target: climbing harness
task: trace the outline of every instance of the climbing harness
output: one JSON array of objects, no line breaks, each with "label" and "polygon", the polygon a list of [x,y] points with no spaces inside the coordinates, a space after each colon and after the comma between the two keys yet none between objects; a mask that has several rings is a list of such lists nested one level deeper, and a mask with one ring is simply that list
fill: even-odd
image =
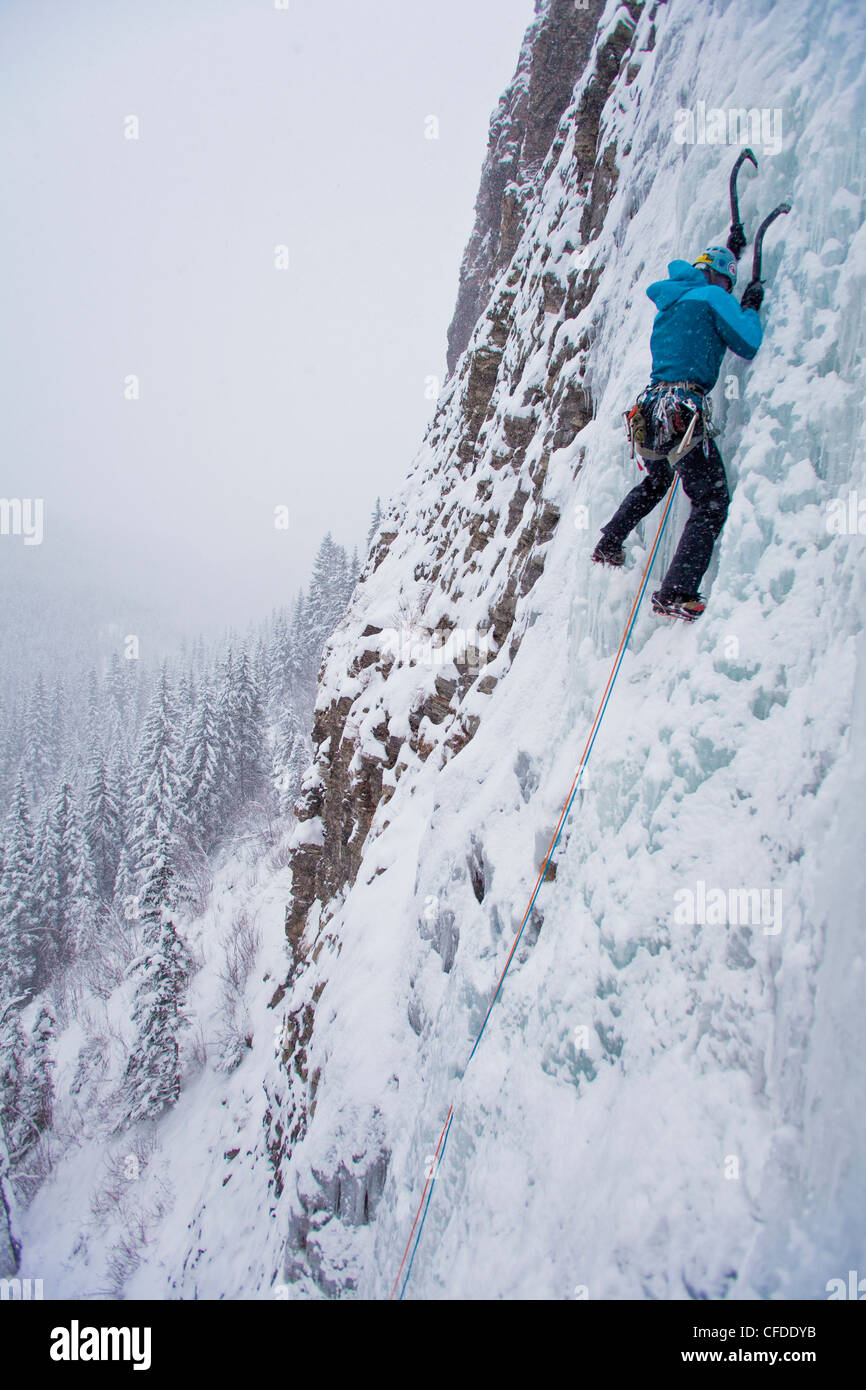
[{"label": "climbing harness", "polygon": [[[701,384],[688,381],[656,382],[646,388],[630,410],[623,415],[631,448],[631,457],[636,459],[642,471],[641,459],[652,461],[666,459],[674,466],[683,457],[700,443],[706,457],[709,450],[709,441],[719,432],[712,422],[712,402],[709,394]],[[651,449],[647,442],[650,437],[668,446],[661,449]],[[699,419],[703,428],[695,433]]]}]

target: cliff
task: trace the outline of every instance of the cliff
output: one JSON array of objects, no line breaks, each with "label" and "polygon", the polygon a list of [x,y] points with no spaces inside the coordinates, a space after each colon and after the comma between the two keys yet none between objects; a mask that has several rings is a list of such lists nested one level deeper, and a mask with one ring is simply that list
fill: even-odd
[{"label": "cliff", "polygon": [[[862,291],[861,168],[846,153],[845,125],[863,113],[862,40],[846,4],[836,4],[818,43],[806,3],[772,7],[772,26],[747,3],[608,4],[601,15],[554,1],[540,5],[496,114],[449,340],[451,373],[405,485],[390,502],[353,598],[325,656],[315,714],[314,757],[299,804],[287,929],[294,964],[273,1005],[284,1022],[278,1066],[268,1078],[268,1149],[288,1240],[283,1273],[296,1295],[388,1294],[449,1104],[456,1118],[411,1286],[418,1297],[569,1297],[578,1285],[597,1297],[815,1297],[855,1253],[863,1125],[842,1122],[838,1095],[864,1096],[862,1050],[830,1060],[833,1029],[857,1033],[855,997],[841,962],[862,955],[862,928],[829,863],[862,863],[862,834],[851,822],[848,754],[864,696],[859,550],[824,525],[829,500],[863,472],[850,443],[863,433],[861,330],[843,311]],[[643,614],[577,804],[567,850],[542,894],[476,1061],[465,1064],[529,896],[607,676],[653,532],[632,537],[627,571],[610,579],[588,563],[594,536],[634,478],[618,419],[648,376],[651,309],[643,290],[670,259],[725,236],[727,175],[736,152],[674,140],[677,110],[709,94],[718,107],[782,108],[798,131],[741,196],[747,223],[793,191],[796,215],[776,227],[765,252],[767,341],[753,366],[731,359],[715,398],[735,502],[710,572],[711,607],[696,631],[671,631]],[[783,904],[776,916],[703,920],[694,905],[716,887],[726,903]],[[659,562],[666,565],[688,506],[679,498]],[[804,122],[804,78],[822,127]]]}]

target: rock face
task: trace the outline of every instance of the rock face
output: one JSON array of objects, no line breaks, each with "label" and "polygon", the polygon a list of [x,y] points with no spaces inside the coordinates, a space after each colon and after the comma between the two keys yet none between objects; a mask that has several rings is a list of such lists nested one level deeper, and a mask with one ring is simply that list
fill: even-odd
[{"label": "rock face", "polygon": [[[471,742],[534,617],[533,594],[561,514],[547,486],[551,453],[569,446],[593,415],[585,377],[589,339],[584,317],[601,273],[590,261],[580,269],[572,255],[598,232],[616,178],[615,143],[600,141],[600,115],[613,83],[626,66],[640,5],[621,6],[612,25],[597,33],[597,17],[567,0],[541,0],[521,51],[517,73],[493,118],[472,237],[466,251],[449,347],[451,372],[407,483],[387,508],[345,617],[325,653],[313,726],[314,759],[295,809],[299,823],[292,850],[293,888],[285,923],[295,963],[278,999],[285,1020],[278,1078],[268,1083],[267,1145],[278,1195],[294,1151],[303,1144],[318,1102],[321,1071],[308,1060],[316,1036],[318,999],[344,942],[329,926],[353,885],[373,841],[389,826],[389,804],[399,784],[429,761],[441,769]],[[335,1224],[363,1225],[370,1221],[387,1172],[389,1149],[375,1104],[354,1121],[357,1153],[347,1169],[345,1155],[295,1173],[287,1274],[294,1281],[308,1277],[327,1295],[355,1285],[348,1269],[336,1282],[325,1249]],[[420,926],[449,971],[459,942],[453,915],[443,910]],[[544,224],[531,225],[542,193],[552,180],[562,193]]]},{"label": "rock face", "polygon": [[[593,414],[583,379],[587,334],[574,340],[567,330],[591,301],[600,274],[596,268],[562,274],[552,266],[530,282],[531,245],[515,256],[529,210],[569,144],[566,185],[582,202],[581,236],[589,241],[601,223],[616,180],[615,145],[598,148],[600,113],[629,50],[635,24],[623,15],[599,43],[594,19],[570,0],[548,0],[527,33],[516,76],[493,118],[474,231],[464,258],[459,299],[448,339],[459,361],[429,426],[412,484],[426,489],[420,535],[405,536],[408,503],[396,500],[385,513],[351,606],[325,658],[312,736],[316,760],[295,810],[305,828],[293,852],[293,898],[287,914],[288,939],[296,946],[314,902],[324,906],[354,881],[374,813],[412,762],[428,758],[436,742],[451,757],[471,739],[480,716],[469,693],[489,693],[508,665],[498,661],[496,677],[480,670],[505,648],[512,660],[521,638],[514,628],[516,610],[544,569],[544,550],[560,517],[556,504],[544,497],[549,454],[570,444]],[[390,674],[400,680],[406,657],[429,646],[430,665],[444,668],[416,693],[405,729],[386,715]],[[537,305],[537,324],[546,341],[546,377],[517,394],[532,346],[515,333],[515,306],[530,294]],[[365,621],[365,589],[383,565],[398,601],[388,621]],[[517,212],[514,177],[535,171]],[[559,119],[580,78],[580,100],[567,118]],[[382,717],[371,726],[367,713],[375,690]],[[407,575],[404,560],[411,549],[413,562]]]},{"label": "rock face", "polygon": [[514,79],[503,95],[491,120],[488,153],[483,167],[475,211],[475,225],[463,259],[457,303],[448,335],[448,370],[451,374],[489,297],[494,282],[509,263],[519,243],[534,196],[538,175],[556,136],[561,116],[572,96],[576,75],[582,71],[595,37],[597,17],[591,8],[578,9],[572,0],[539,0],[536,19],[526,34]]},{"label": "rock face", "polygon": [[[866,492],[863,457],[850,444],[864,435],[863,319],[846,308],[863,300],[862,171],[849,134],[866,102],[866,37],[847,3],[832,4],[835,38],[816,30],[809,0],[790,0],[770,51],[750,0],[691,0],[594,6],[596,28],[584,63],[544,35],[580,36],[579,18],[552,2],[539,8],[505,112],[523,111],[513,159],[542,159],[511,242],[508,180],[497,195],[491,156],[482,231],[467,258],[453,368],[406,481],[389,503],[347,611],[325,653],[315,710],[315,755],[299,801],[287,919],[293,964],[273,997],[279,1056],[265,1076],[276,1254],[290,1296],[388,1298],[432,1174],[437,1176],[409,1298],[571,1298],[580,1286],[594,1299],[821,1298],[836,1273],[855,1267],[863,1247],[862,1162],[866,1146],[862,990],[862,778],[854,775],[866,711],[861,537],[831,534],[825,518],[834,490]],[[721,230],[731,153],[673,138],[681,104],[741,68],[796,107],[808,52],[813,120],[784,154],[797,212],[773,233],[763,347],[754,362],[728,362],[714,400],[734,497],[708,580],[712,599],[696,633],[673,632],[634,604],[655,527],[636,532],[625,573],[602,576],[590,560],[594,533],[635,478],[619,417],[646,379],[653,311],[645,289],[669,260]],[[540,870],[625,630],[633,634],[553,876]],[[656,570],[670,560],[686,510],[677,495]],[[766,182],[743,198],[749,224],[775,195]]]}]

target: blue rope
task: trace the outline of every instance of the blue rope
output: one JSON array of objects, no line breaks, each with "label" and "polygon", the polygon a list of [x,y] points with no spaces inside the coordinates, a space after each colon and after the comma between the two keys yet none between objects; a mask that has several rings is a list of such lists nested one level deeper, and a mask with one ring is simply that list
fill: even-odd
[{"label": "blue rope", "polygon": [[452,1112],[445,1135],[441,1150],[436,1164],[436,1168],[432,1178],[423,1215],[416,1238],[409,1264],[398,1301],[402,1301],[409,1279],[414,1261],[420,1242],[421,1236],[433,1193],[436,1177],[444,1155],[449,1133],[454,1117]]}]

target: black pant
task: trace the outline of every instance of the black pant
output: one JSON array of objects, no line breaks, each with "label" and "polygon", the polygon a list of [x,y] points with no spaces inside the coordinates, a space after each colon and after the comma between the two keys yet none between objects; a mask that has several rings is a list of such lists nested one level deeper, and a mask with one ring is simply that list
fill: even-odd
[{"label": "black pant", "polygon": [[[697,596],[701,580],[711,560],[715,542],[726,520],[730,498],[723,461],[714,442],[709,440],[707,457],[700,442],[677,462],[676,469],[692,508],[675,555],[659,590],[664,601],[679,596],[692,598]],[[621,545],[640,520],[661,502],[673,482],[674,471],[668,459],[645,461],[646,476],[626,497],[612,519],[601,531],[610,543]]]}]

